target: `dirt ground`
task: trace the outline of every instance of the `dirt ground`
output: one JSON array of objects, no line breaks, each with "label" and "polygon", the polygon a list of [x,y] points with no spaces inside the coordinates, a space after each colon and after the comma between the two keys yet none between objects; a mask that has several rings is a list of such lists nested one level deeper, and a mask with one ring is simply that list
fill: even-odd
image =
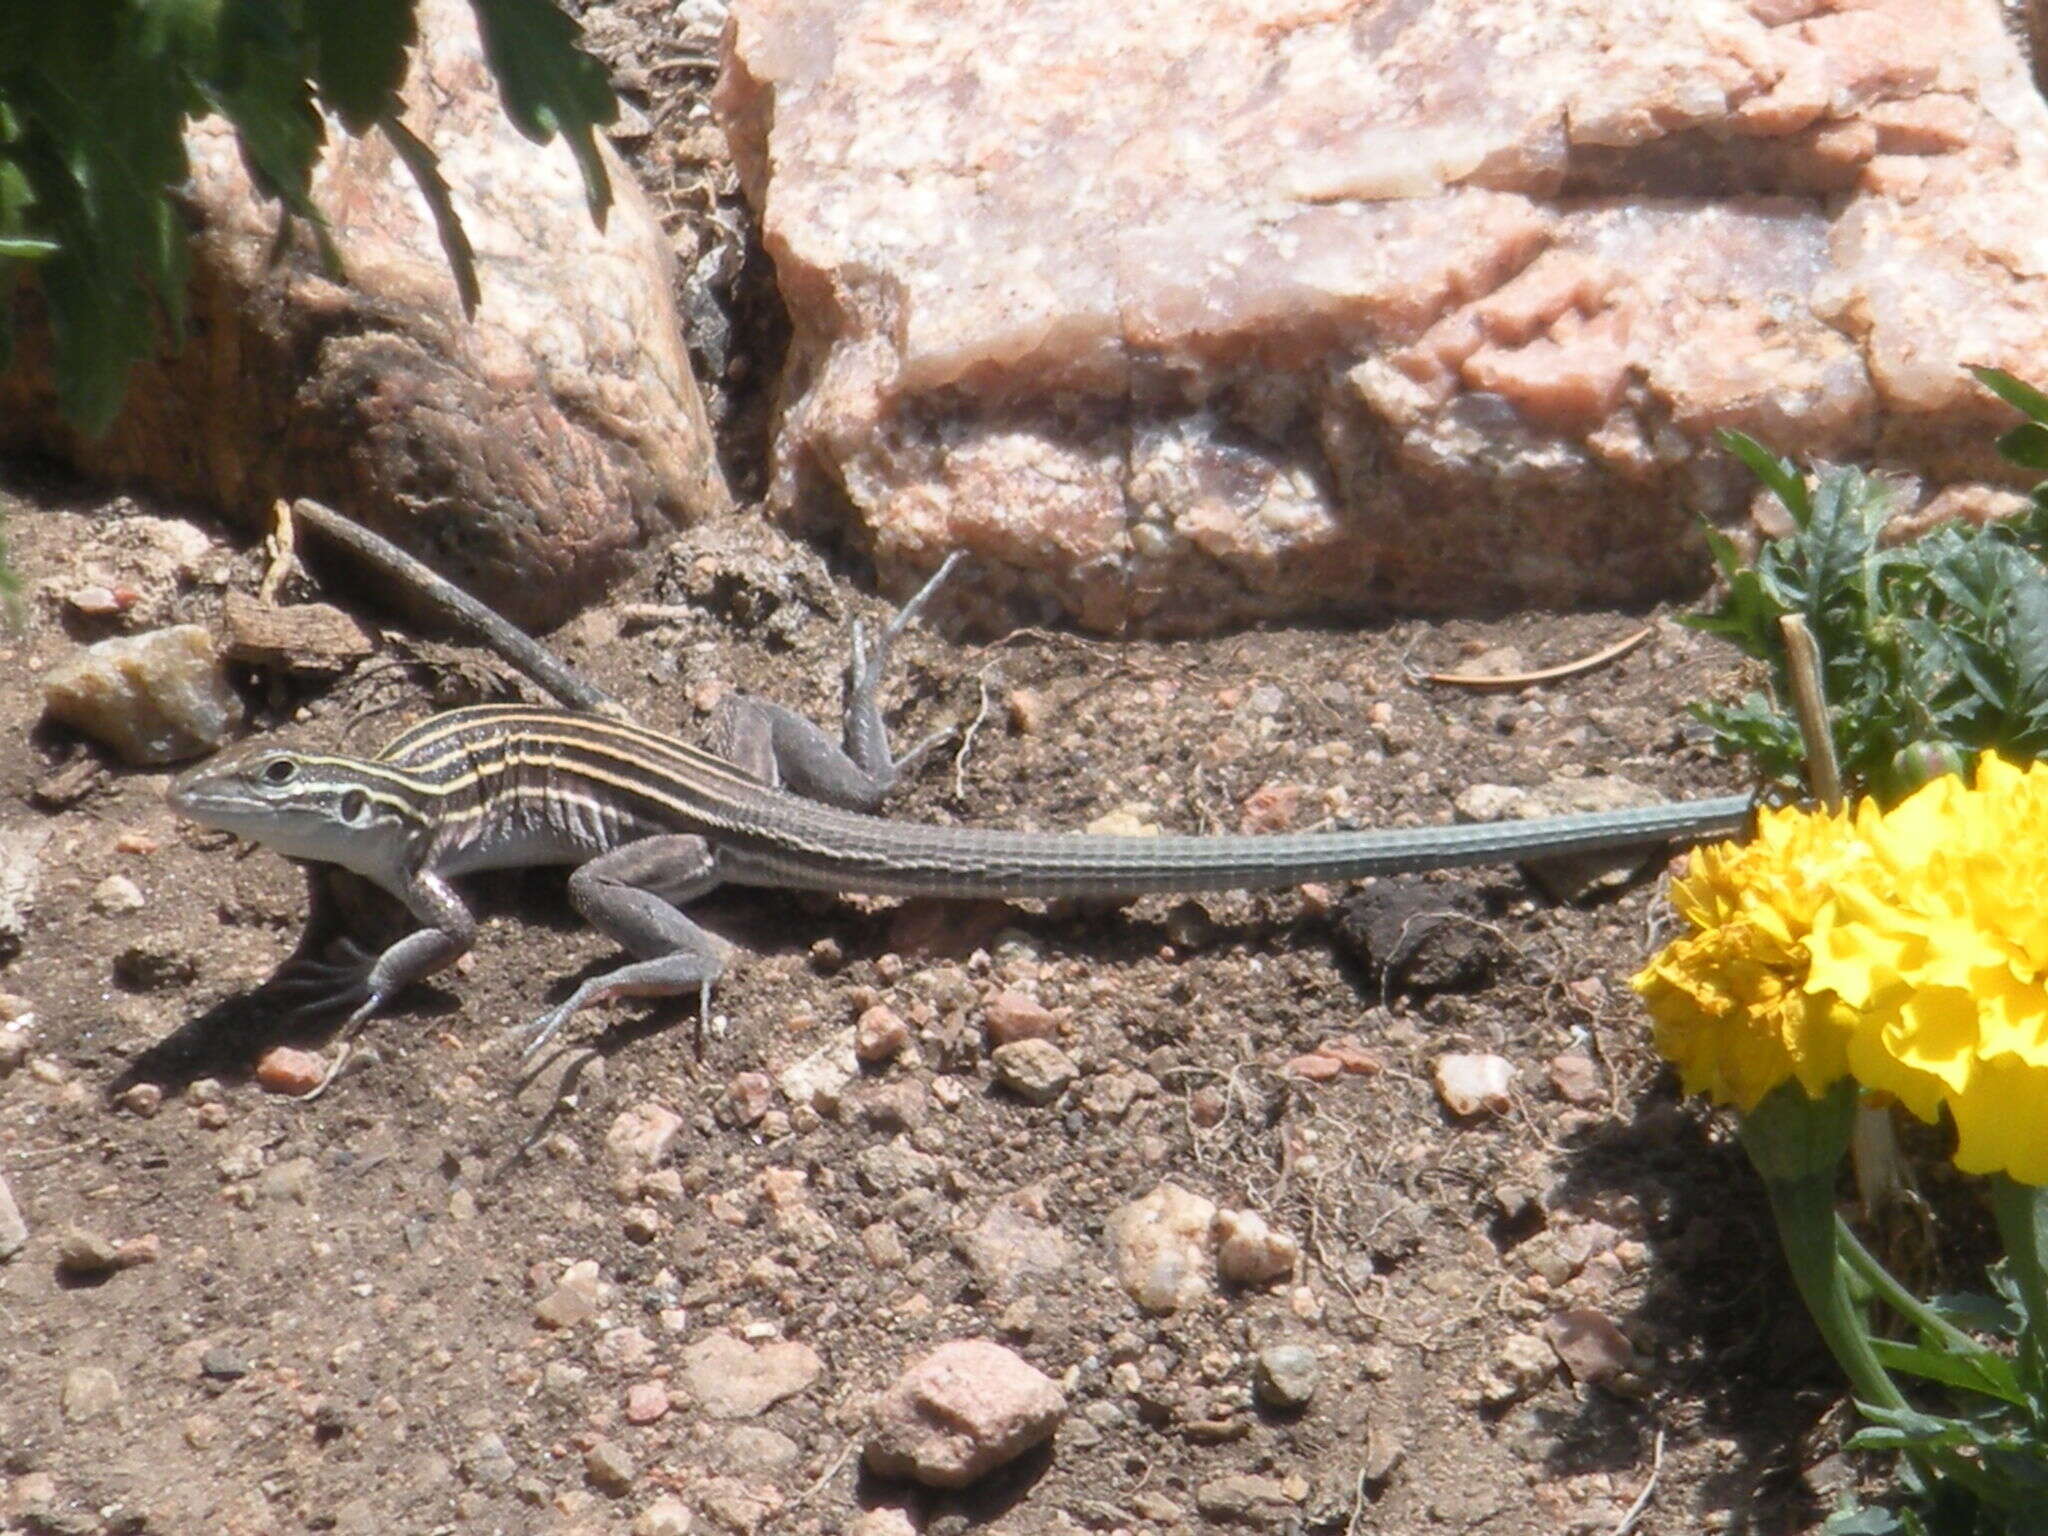
[{"label": "dirt ground", "polygon": [[[1346,1532],[1649,1533],[1810,1530],[1855,1476],[1839,1454],[1839,1387],[1777,1261],[1759,1191],[1722,1124],[1677,1101],[1624,982],[1663,929],[1654,868],[1622,891],[1562,904],[1514,869],[1392,879],[1325,893],[986,908],[718,892],[698,910],[751,953],[720,992],[699,1054],[692,1006],[617,1005],[578,1019],[554,1068],[522,1087],[502,1036],[611,960],[545,871],[482,882],[483,929],[471,961],[373,1023],[354,1069],[311,1105],[265,1091],[252,1067],[279,1040],[324,1047],[255,991],[296,943],[307,890],[291,865],[177,821],[159,775],[118,768],[40,720],[39,675],[86,639],[175,621],[215,622],[226,590],[254,591],[262,557],[202,518],[193,549],[152,518],[187,518],[17,466],[0,469],[8,538],[27,591],[21,630],[0,642],[0,835],[34,849],[39,883],[20,950],[0,971],[0,1169],[31,1229],[27,1249],[0,1268],[0,1531],[673,1531],[677,1499],[701,1531],[837,1532],[891,1508],[927,1532],[1161,1532],[1199,1526]],[[1683,705],[1733,686],[1730,657],[1659,612],[1267,632],[1168,646],[1033,632],[980,644],[949,630],[944,605],[902,645],[893,690],[900,739],[958,727],[891,807],[902,817],[1059,829],[1114,815],[1186,831],[1443,822],[1463,789],[1619,775],[1671,797],[1740,787],[1705,751]],[[553,643],[655,726],[692,734],[734,687],[834,720],[848,619],[886,615],[857,560],[836,564],[743,515],[693,531]],[[758,487],[763,393],[781,337],[730,183],[693,93],[710,79],[703,30],[656,38],[657,8],[617,5],[588,17],[642,116],[627,149],[728,303],[689,310],[736,486]],[[998,1338],[1064,1385],[1070,1409],[1053,1445],[957,1496],[919,1492],[861,1471],[868,1404],[914,1356],[956,1338]],[[1264,1217],[1302,1245],[1298,1273],[1272,1288],[1223,1288],[1170,1317],[1143,1313],[1114,1279],[1110,1218],[1166,1181]],[[377,656],[332,679],[244,675],[249,730],[369,749],[428,711],[516,686],[482,655],[385,628]],[[1006,992],[1052,1009],[1079,1077],[1039,1106],[997,1083],[984,1027]],[[813,1107],[766,1081],[846,1036],[877,1005],[908,1022],[912,1048]],[[1590,676],[1517,694],[1470,693],[1418,681],[1509,646],[1531,668],[1594,652],[1645,621],[1651,643]],[[1576,1384],[1544,1339],[1548,1321],[1576,1308],[1618,1323],[1635,1356],[1608,1387]],[[1438,1098],[1436,1062],[1450,1052],[1499,1053],[1516,1074],[1506,1110],[1460,1120]],[[652,1103],[682,1117],[675,1150],[651,1179],[623,1178],[606,1139],[621,1116]],[[1254,1396],[1254,1359],[1287,1344],[1313,1356],[1308,1406],[1281,1413]],[[598,1270],[591,1316],[550,1327],[537,1316],[575,1263]],[[92,620],[66,600],[110,576],[140,594],[125,617]],[[1362,1070],[1309,1081],[1287,1063],[1346,1037]],[[81,1279],[60,1258],[98,1241],[151,1260]],[[295,589],[388,625],[337,568]],[[759,1407],[783,1343],[814,1351],[816,1371]],[[692,1350],[720,1334],[747,1345],[728,1381],[707,1380]]]}]

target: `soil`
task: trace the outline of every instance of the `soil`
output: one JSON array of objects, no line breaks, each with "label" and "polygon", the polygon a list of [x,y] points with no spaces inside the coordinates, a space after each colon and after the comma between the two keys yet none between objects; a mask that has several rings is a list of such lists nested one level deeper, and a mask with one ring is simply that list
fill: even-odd
[{"label": "soil", "polygon": [[[294,866],[177,820],[158,774],[117,766],[41,720],[40,674],[83,641],[126,628],[217,620],[225,590],[254,591],[263,556],[186,509],[139,505],[16,466],[3,475],[11,555],[27,589],[22,629],[0,645],[0,830],[36,844],[40,883],[20,950],[0,971],[23,1060],[0,1060],[0,1164],[31,1237],[0,1273],[0,1529],[30,1531],[623,1531],[669,1495],[706,1531],[843,1532],[868,1511],[902,1510],[917,1530],[1160,1532],[1206,1525],[1339,1532],[1794,1532],[1814,1527],[1858,1473],[1838,1452],[1840,1387],[1781,1269],[1759,1190],[1722,1122],[1678,1100],[1625,982],[1668,926],[1657,871],[1571,904],[1512,869],[1386,879],[1347,890],[1080,904],[942,905],[718,891],[693,910],[746,949],[699,1038],[694,1004],[620,1004],[580,1016],[551,1066],[523,1085],[503,1036],[613,958],[569,913],[558,871],[478,881],[483,925],[472,957],[371,1024],[350,1071],[311,1104],[263,1088],[253,1069],[279,1041],[334,1050],[258,990],[295,944],[308,897]],[[1115,815],[1186,832],[1445,822],[1465,788],[1622,776],[1670,798],[1735,790],[1684,708],[1737,684],[1728,652],[1657,614],[1585,613],[1132,644],[1037,631],[975,642],[941,604],[901,645],[892,692],[899,740],[955,728],[891,803],[902,818],[1060,829]],[[734,688],[834,721],[849,619],[887,617],[859,567],[789,541],[749,511],[690,533],[552,643],[652,725],[691,735]],[[959,1493],[926,1492],[861,1470],[870,1403],[913,1358],[957,1338],[996,1338],[1063,1384],[1069,1411],[1053,1443]],[[385,628],[377,657],[331,679],[244,674],[249,732],[367,748],[433,709],[519,690],[482,654]],[[1168,1316],[1143,1312],[1116,1281],[1111,1218],[1165,1181],[1265,1218],[1302,1247],[1295,1274],[1272,1286],[1221,1287]],[[1015,991],[1050,1008],[1079,1077],[1047,1105],[1000,1084],[985,1035],[991,1001]],[[808,1345],[818,1373],[772,1405],[736,1412],[689,1372],[690,1348],[714,1334]],[[909,1024],[910,1048],[813,1108],[765,1084],[881,1007]],[[682,228],[732,189],[687,154],[703,118],[644,104],[655,127],[637,158]],[[743,302],[719,406],[734,461],[753,453],[775,318]],[[1501,695],[1421,682],[1481,658],[1540,667],[1594,652],[1646,622],[1649,644],[1584,677]],[[1602,1387],[1575,1382],[1547,1341],[1546,1323],[1576,1309],[1617,1323],[1634,1357]],[[1505,1108],[1460,1119],[1438,1096],[1440,1058],[1492,1052],[1513,1069]],[[675,1148],[650,1180],[622,1174],[606,1139],[621,1115],[653,1103],[681,1117]],[[1254,1358],[1277,1343],[1313,1351],[1314,1397],[1285,1413],[1255,1396]],[[536,1313],[579,1260],[598,1267],[593,1315],[550,1327]],[[61,1260],[93,1239],[154,1242],[153,1260],[83,1277]],[[110,569],[142,595],[125,617],[83,618],[66,598]],[[645,17],[619,6],[596,35],[665,81]],[[150,517],[191,518],[212,543],[180,575]],[[286,588],[387,623],[343,570]],[[975,1240],[996,1207],[1025,1212],[1036,1247]],[[1317,1080],[1290,1062],[1342,1039],[1353,1069]],[[1411,955],[1383,951],[1448,912]]]}]

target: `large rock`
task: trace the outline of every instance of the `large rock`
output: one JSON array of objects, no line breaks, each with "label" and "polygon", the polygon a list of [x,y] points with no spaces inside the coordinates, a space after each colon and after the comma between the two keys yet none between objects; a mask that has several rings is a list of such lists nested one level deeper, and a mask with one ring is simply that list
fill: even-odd
[{"label": "large rock", "polygon": [[602,232],[593,225],[568,145],[534,146],[505,117],[482,57],[471,10],[459,0],[425,0],[418,10],[424,41],[405,91],[407,125],[435,151],[476,256],[482,304],[467,320],[426,202],[382,135],[349,140],[335,124],[312,190],[347,267],[347,283],[331,281],[303,233],[274,265],[278,205],[255,198],[234,140],[219,118],[198,123],[187,137],[197,235],[191,321],[183,352],[137,370],[125,409],[106,438],[88,443],[57,421],[41,327],[27,327],[20,365],[0,379],[0,446],[52,448],[85,470],[208,502],[247,525],[267,517],[273,499],[306,494],[348,510],[523,624],[556,623],[601,592],[645,540],[728,501],[674,308],[669,244],[644,197],[606,149],[615,201]]},{"label": "large rock", "polygon": [[1649,0],[1445,0],[1429,5],[1144,0],[1014,6],[999,0],[736,0],[718,101],[794,322],[773,494],[786,513],[824,516],[848,504],[887,572],[927,566],[955,545],[976,551],[984,584],[1026,612],[1061,609],[1089,627],[1192,631],[1310,609],[1437,611],[1644,598],[1694,583],[1705,570],[1696,517],[1737,520],[1753,486],[1710,441],[1713,428],[1741,427],[1786,452],[1866,460],[1918,477],[1916,495],[1978,512],[2001,504],[1990,436],[2002,413],[1962,370],[1973,362],[2038,374],[2048,334],[2048,218],[2033,191],[2048,171],[2048,116],[1992,0]]}]

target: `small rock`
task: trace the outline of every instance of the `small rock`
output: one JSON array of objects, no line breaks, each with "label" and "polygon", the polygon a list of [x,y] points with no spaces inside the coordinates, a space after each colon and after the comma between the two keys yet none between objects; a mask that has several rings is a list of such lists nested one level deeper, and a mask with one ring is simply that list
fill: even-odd
[{"label": "small rock", "polygon": [[[49,833],[0,832],[0,961],[11,959],[20,951],[27,929],[29,917],[34,908],[41,875],[40,855]],[[25,1040],[24,1030],[7,1032],[11,1036],[18,1034]]]},{"label": "small rock", "polygon": [[1553,1057],[1547,1064],[1548,1076],[1554,1089],[1562,1099],[1574,1105],[1586,1107],[1604,1103],[1608,1096],[1607,1088],[1596,1063],[1583,1053],[1570,1052]]},{"label": "small rock", "polygon": [[1451,1053],[1438,1058],[1434,1069],[1435,1083],[1441,1100],[1454,1115],[1464,1117],[1486,1114],[1495,1115],[1506,1112],[1511,1106],[1510,1091],[1513,1079],[1513,1066],[1503,1057],[1493,1054]]},{"label": "small rock", "polygon": [[1056,1040],[1060,1032],[1058,1016],[1029,995],[1018,991],[1006,990],[991,998],[985,1009],[984,1026],[991,1047],[999,1047],[1028,1039]]},{"label": "small rock", "polygon": [[1557,1357],[1576,1381],[1603,1386],[1634,1364],[1634,1353],[1626,1336],[1606,1314],[1593,1308],[1575,1308],[1552,1315],[1544,1324],[1544,1335]]},{"label": "small rock", "polygon": [[219,1441],[224,1428],[222,1422],[214,1416],[202,1413],[188,1416],[181,1423],[181,1436],[190,1448],[201,1451],[207,1450]]},{"label": "small rock", "polygon": [[613,1496],[621,1496],[630,1490],[640,1473],[637,1463],[625,1448],[612,1440],[600,1438],[584,1453],[585,1476],[594,1488]]},{"label": "small rock", "polygon": [[940,1168],[939,1159],[915,1149],[906,1139],[900,1137],[884,1145],[866,1147],[855,1157],[855,1173],[861,1188],[870,1195],[891,1197],[936,1183]]},{"label": "small rock", "polygon": [[210,632],[199,625],[180,626],[98,642],[53,667],[43,679],[44,707],[48,716],[110,746],[127,762],[140,765],[163,764],[202,754],[224,743],[241,710]]},{"label": "small rock", "polygon": [[690,1536],[693,1524],[693,1515],[688,1505],[674,1495],[664,1494],[649,1505],[635,1518],[630,1529],[633,1536]]},{"label": "small rock", "polygon": [[95,886],[88,901],[92,910],[103,915],[119,915],[132,913],[142,909],[146,903],[144,895],[137,884],[127,876],[118,873],[107,876]]},{"label": "small rock", "polygon": [[500,1488],[509,1485],[517,1474],[517,1464],[505,1442],[500,1434],[488,1432],[479,1436],[462,1462],[463,1471],[471,1483],[483,1488]]},{"label": "small rock", "polygon": [[855,1025],[855,1055],[863,1065],[876,1066],[891,1060],[901,1053],[910,1042],[910,1029],[906,1021],[894,1010],[883,1005],[877,1005],[864,1011]]},{"label": "small rock", "polygon": [[659,1237],[663,1229],[663,1222],[659,1213],[650,1207],[632,1205],[621,1213],[621,1229],[630,1241],[643,1244],[651,1243]]},{"label": "small rock", "polygon": [[1267,1346],[1259,1351],[1254,1361],[1254,1387],[1260,1401],[1283,1412],[1297,1412],[1309,1405],[1319,1384],[1320,1365],[1314,1349],[1300,1344],[1282,1343]]},{"label": "small rock", "polygon": [[1066,1399],[1057,1384],[1009,1349],[984,1339],[946,1342],[908,1367],[877,1401],[865,1455],[868,1467],[880,1476],[909,1477],[931,1487],[961,1488],[1049,1439],[1066,1413]]},{"label": "small rock", "polygon": [[616,1173],[636,1180],[666,1162],[683,1127],[683,1117],[659,1103],[646,1101],[628,1108],[616,1117],[606,1134],[606,1152]]},{"label": "small rock", "polygon": [[112,1241],[101,1235],[84,1228],[72,1227],[64,1232],[59,1239],[58,1262],[62,1269],[73,1276],[85,1277],[109,1274],[121,1267],[119,1250]]},{"label": "small rock", "polygon": [[872,1128],[891,1135],[915,1130],[926,1122],[928,1093],[921,1081],[906,1078],[898,1081],[876,1084],[861,1094],[858,1099],[862,1120]]},{"label": "small rock", "polygon": [[599,1303],[600,1271],[596,1260],[580,1260],[568,1266],[557,1286],[535,1306],[535,1320],[544,1327],[569,1328],[586,1321],[595,1315]]},{"label": "small rock", "polygon": [[780,1073],[776,1081],[784,1097],[793,1104],[807,1107],[826,1117],[837,1116],[845,1089],[858,1075],[859,1065],[854,1046],[854,1030],[846,1029],[829,1043]]},{"label": "small rock", "polygon": [[1557,1367],[1552,1348],[1541,1338],[1526,1334],[1510,1335],[1481,1375],[1480,1388],[1485,1399],[1496,1406],[1517,1401],[1541,1388]]},{"label": "small rock", "polygon": [[189,984],[200,974],[198,958],[185,947],[181,938],[172,932],[147,935],[126,946],[115,955],[112,968],[116,979],[123,987],[136,992],[145,992]]},{"label": "small rock", "polygon": [[110,1369],[98,1366],[78,1366],[65,1373],[60,1391],[60,1403],[64,1418],[75,1425],[110,1415],[121,1402],[122,1388]]},{"label": "small rock", "polygon": [[775,1084],[764,1072],[743,1071],[734,1075],[718,1103],[716,1113],[722,1123],[739,1129],[757,1125],[767,1113],[771,1103]]},{"label": "small rock", "polygon": [[28,1240],[28,1227],[4,1177],[0,1177],[0,1262],[6,1262],[22,1251]]},{"label": "small rock", "polygon": [[824,1364],[808,1344],[777,1340],[752,1345],[726,1332],[714,1332],[683,1350],[681,1380],[706,1414],[714,1418],[728,1419],[753,1417],[779,1401],[807,1389],[821,1374]]},{"label": "small rock", "polygon": [[1318,1051],[1293,1057],[1284,1064],[1283,1071],[1291,1076],[1309,1081],[1326,1081],[1334,1079],[1343,1073],[1345,1064],[1336,1056]]},{"label": "small rock", "polygon": [[140,1118],[152,1118],[159,1110],[163,1101],[163,1090],[159,1085],[145,1082],[132,1084],[119,1095],[116,1102],[124,1109]]},{"label": "small rock", "polygon": [[1298,1242],[1288,1234],[1274,1231],[1256,1212],[1224,1210],[1217,1214],[1215,1221],[1217,1271],[1224,1280],[1235,1285],[1266,1285],[1291,1277],[1301,1257]]},{"label": "small rock", "polygon": [[1011,690],[1005,697],[1005,705],[1009,726],[1013,733],[1020,735],[1032,735],[1042,732],[1051,713],[1048,697],[1041,691],[1024,687]]},{"label": "small rock", "polygon": [[259,1059],[255,1071],[256,1080],[266,1091],[291,1096],[302,1096],[313,1091],[325,1078],[327,1067],[324,1058],[312,1052],[282,1045],[272,1047]]},{"label": "small rock", "polygon": [[200,1372],[209,1379],[227,1381],[238,1380],[250,1374],[254,1366],[248,1357],[230,1346],[216,1345],[205,1350],[200,1359]]},{"label": "small rock", "polygon": [[237,591],[224,593],[222,618],[226,636],[226,656],[237,663],[318,676],[334,676],[375,652],[375,639],[356,619],[329,604],[311,603],[276,606]]},{"label": "small rock", "polygon": [[1068,1054],[1045,1038],[1026,1038],[997,1047],[991,1055],[997,1076],[1004,1086],[1028,1102],[1037,1105],[1050,1104],[1059,1097],[1078,1075],[1078,1069]]},{"label": "small rock", "polygon": [[1191,1304],[1210,1292],[1214,1273],[1214,1231],[1216,1208],[1213,1203],[1166,1181],[1149,1194],[1119,1209],[1108,1224],[1117,1275],[1129,1295],[1148,1311],[1166,1313]]},{"label": "small rock", "polygon": [[628,1422],[637,1425],[645,1425],[657,1422],[667,1414],[671,1405],[666,1386],[656,1379],[634,1383],[627,1391],[624,1407],[624,1415]]},{"label": "small rock", "polygon": [[1070,1271],[1074,1262],[1073,1243],[1059,1228],[1026,1209],[1014,1198],[996,1202],[976,1227],[956,1239],[956,1246],[985,1291],[994,1296],[1007,1296]]},{"label": "small rock", "polygon": [[1298,1501],[1289,1496],[1289,1490],[1280,1479],[1253,1475],[1238,1475],[1214,1479],[1198,1485],[1195,1496],[1197,1509],[1208,1520],[1220,1523],[1277,1528],[1295,1517]]}]

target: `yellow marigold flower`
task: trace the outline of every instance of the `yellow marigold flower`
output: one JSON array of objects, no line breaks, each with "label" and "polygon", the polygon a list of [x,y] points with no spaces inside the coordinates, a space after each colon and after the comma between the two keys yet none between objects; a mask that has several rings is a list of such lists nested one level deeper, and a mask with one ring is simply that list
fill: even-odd
[{"label": "yellow marigold flower", "polygon": [[1794,1077],[1814,1097],[1849,1070],[1846,1053],[1851,1023],[1832,999],[1803,991],[1807,968],[1806,940],[1842,869],[1863,854],[1850,819],[1786,809],[1762,811],[1756,837],[1747,844],[1721,844],[1697,850],[1670,897],[1694,932],[1669,944],[1632,982],[1652,1015],[1657,1049],[1679,1067],[1684,1088],[1747,1111],[1779,1084]]}]

